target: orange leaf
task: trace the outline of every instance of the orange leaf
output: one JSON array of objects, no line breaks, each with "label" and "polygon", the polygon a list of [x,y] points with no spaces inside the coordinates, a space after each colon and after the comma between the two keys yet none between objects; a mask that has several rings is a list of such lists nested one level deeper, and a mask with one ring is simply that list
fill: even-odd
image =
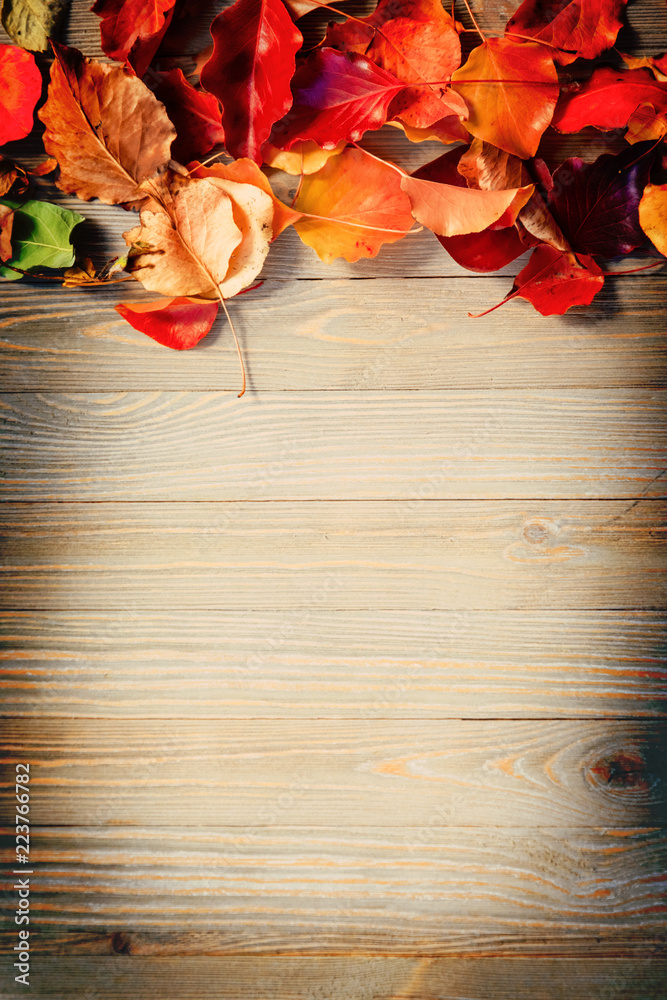
[{"label": "orange leaf", "polygon": [[163,107],[145,85],[129,71],[85,59],[79,51],[52,43],[56,57],[52,65],[48,99],[38,115],[46,126],[44,146],[58,161],[60,173],[57,183],[61,190],[85,200],[95,197],[108,204],[121,203],[136,206],[145,200],[146,194],[140,187],[142,182],[153,175],[169,161],[171,144],[177,135]]},{"label": "orange leaf", "polygon": [[300,218],[300,213],[295,211],[286,205],[276,197],[267,178],[255,162],[246,157],[227,164],[217,163],[207,166],[203,166],[196,164],[189,164],[190,172],[193,177],[203,177],[218,178],[243,184],[248,184],[256,186],[264,192],[272,199],[274,210],[272,226],[272,239],[276,238],[286,228]]},{"label": "orange leaf", "polygon": [[303,242],[314,249],[322,260],[328,263],[341,256],[350,262],[377,255],[383,244],[395,242],[405,236],[413,225],[409,200],[402,191],[400,171],[388,164],[380,161],[360,149],[350,148],[330,160],[318,173],[305,178],[295,206],[304,216],[294,226]]},{"label": "orange leaf", "polygon": [[17,46],[9,45],[0,45],[0,76],[2,83],[0,94],[0,145],[26,137],[32,131],[34,109],[41,95],[42,87],[42,78],[33,55]]},{"label": "orange leaf", "polygon": [[499,220],[518,196],[527,200],[534,189],[533,185],[505,190],[478,190],[405,175],[400,184],[410,198],[414,218],[438,235],[447,237],[480,232]]},{"label": "orange leaf", "polygon": [[639,219],[641,227],[662,255],[667,256],[667,185],[654,185],[648,184],[645,188],[639,207]]},{"label": "orange leaf", "polygon": [[154,189],[160,201],[152,201],[141,211],[141,225],[123,235],[129,245],[141,244],[131,259],[131,271],[147,289],[171,296],[198,296],[211,299],[234,296],[253,280],[261,268],[268,249],[272,228],[273,206],[271,199],[257,187],[216,178],[192,179],[169,173]]},{"label": "orange leaf", "polygon": [[307,175],[318,172],[331,157],[340,154],[347,143],[342,139],[334,149],[324,149],[312,140],[296,141],[289,150],[282,150],[272,145],[267,141],[262,148],[262,154],[264,161],[267,165],[293,175]]},{"label": "orange leaf", "polygon": [[464,97],[469,110],[469,119],[465,124],[471,134],[524,159],[536,154],[541,136],[551,121],[558,97],[559,89],[557,74],[552,57],[543,45],[517,42],[509,38],[489,39],[473,50],[464,66],[453,74],[454,85]]}]

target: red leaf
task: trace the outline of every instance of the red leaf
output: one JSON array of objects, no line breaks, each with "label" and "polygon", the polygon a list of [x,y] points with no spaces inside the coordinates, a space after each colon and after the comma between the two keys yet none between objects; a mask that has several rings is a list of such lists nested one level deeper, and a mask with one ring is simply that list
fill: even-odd
[{"label": "red leaf", "polygon": [[192,348],[209,332],[217,314],[218,302],[205,302],[194,299],[181,297],[168,300],[163,299],[145,303],[122,303],[115,306],[116,311],[133,327],[163,345],[176,350],[184,350]]},{"label": "red leaf", "polygon": [[583,84],[573,84],[562,93],[554,114],[552,125],[561,132],[574,133],[587,126],[608,130],[625,127],[635,110],[642,104],[650,103],[658,113],[667,110],[667,84],[657,81],[648,69],[618,70],[608,67],[602,67],[595,70],[589,79]]},{"label": "red leaf", "polygon": [[311,139],[325,148],[334,148],[342,139],[358,141],[366,130],[379,129],[386,121],[390,102],[404,86],[393,75],[375,65],[362,55],[349,54],[327,47],[316,50],[297,71],[293,79],[294,104],[288,115],[276,125],[270,141],[279,148],[288,148],[298,139]]},{"label": "red leaf", "polygon": [[406,84],[432,84],[428,86],[407,87],[396,96],[389,112],[390,118],[398,118],[411,127],[424,128],[449,115],[467,116],[465,101],[445,84],[460,64],[461,54],[459,31],[461,27],[443,8],[439,0],[381,0],[376,10],[368,18],[330,25],[324,44],[349,53],[362,54]]},{"label": "red leaf", "polygon": [[101,17],[101,46],[106,55],[121,62],[130,64],[140,78],[144,75],[158,48],[172,18],[176,0],[96,0],[91,11]]},{"label": "red leaf", "polygon": [[223,144],[225,138],[221,120],[221,109],[218,100],[211,94],[198,91],[188,83],[180,68],[165,72],[155,73],[153,79],[157,80],[157,85],[153,87],[154,94],[165,107],[169,118],[177,130],[177,137],[172,144],[171,151],[173,158],[181,163],[187,163],[192,159],[198,159],[206,154],[218,144]]},{"label": "red leaf", "polygon": [[580,57],[592,59],[613,46],[622,23],[619,17],[628,0],[536,0],[525,0],[507,23],[507,32],[533,37],[565,51],[552,52],[555,60],[565,66]]},{"label": "red leaf", "polygon": [[543,315],[562,315],[571,307],[579,305],[589,305],[604,283],[604,273],[590,256],[563,253],[548,245],[541,245],[535,249],[528,263],[514,280],[513,292],[526,299]]},{"label": "red leaf", "polygon": [[217,97],[223,105],[222,119],[228,152],[235,158],[247,157],[261,164],[261,146],[268,139],[272,125],[288,111],[293,100],[289,84],[295,69],[295,55],[302,43],[302,35],[294,25],[281,0],[238,0],[216,17],[211,27],[214,44],[213,54],[201,71],[201,85]]},{"label": "red leaf", "polygon": [[0,145],[24,138],[32,131],[34,108],[41,95],[42,79],[32,54],[16,46],[10,45],[0,45],[0,79],[2,83],[0,94]]}]

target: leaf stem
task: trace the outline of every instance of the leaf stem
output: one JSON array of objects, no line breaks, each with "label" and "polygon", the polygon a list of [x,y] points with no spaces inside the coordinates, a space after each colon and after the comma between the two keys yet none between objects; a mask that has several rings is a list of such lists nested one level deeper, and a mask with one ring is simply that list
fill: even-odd
[{"label": "leaf stem", "polygon": [[241,390],[238,394],[238,398],[242,397],[246,390],[246,372],[242,353],[234,325],[225,300],[218,287],[217,289],[219,298],[231,329],[239,360],[242,376],[242,386]]},{"label": "leaf stem", "polygon": [[486,38],[484,34],[481,30],[477,22],[469,4],[468,0],[464,0],[464,4],[473,23],[474,27],[481,38],[482,42],[486,42]]}]

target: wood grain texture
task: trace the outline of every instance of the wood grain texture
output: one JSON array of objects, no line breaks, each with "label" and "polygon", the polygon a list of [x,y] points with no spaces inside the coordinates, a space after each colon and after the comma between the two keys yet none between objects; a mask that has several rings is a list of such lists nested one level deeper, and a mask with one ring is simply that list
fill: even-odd
[{"label": "wood grain texture", "polygon": [[[537,317],[526,312],[528,304],[514,300],[487,319],[469,319],[467,311],[478,312],[505,295],[507,278],[449,279],[445,285],[430,280],[318,281],[271,282],[231,303],[252,388],[260,390],[328,390],[449,389],[595,387],[657,387],[667,385],[667,336],[664,319],[667,277],[655,276],[649,281],[633,276],[612,280],[588,309],[575,309],[564,317]],[[0,384],[4,390],[108,391],[174,389],[239,390],[238,363],[229,332],[221,319],[199,347],[176,355],[129,326],[114,310],[115,302],[152,298],[135,283],[89,292],[7,283],[0,285]]]},{"label": "wood grain texture", "polygon": [[[57,998],[104,996],[105,1000],[126,1000],[137,997],[181,1000],[319,1000],[440,1000],[444,997],[469,1000],[630,1000],[640,995],[643,1000],[663,1000],[667,966],[661,957],[627,961],[618,959],[506,958],[466,959],[430,957],[414,958],[372,957],[261,957],[250,956],[191,958],[101,958],[94,960],[41,957],[31,980],[30,996],[35,1000],[53,1000]],[[8,982],[4,1000],[24,1000],[20,986]]]},{"label": "wood grain texture", "polygon": [[[453,955],[567,954],[586,945],[590,957],[621,951],[659,951],[665,933],[667,905],[662,891],[665,850],[657,830],[548,830],[444,828],[436,813],[425,826],[329,829],[275,825],[270,829],[186,828],[93,829],[84,827],[37,829],[33,834],[38,870],[30,892],[36,948],[50,949],[49,935],[62,942],[64,932],[106,934],[106,948],[132,955],[199,953]],[[13,900],[8,893],[2,903],[10,913]]]},{"label": "wood grain texture", "polygon": [[0,690],[6,716],[131,718],[378,718],[602,717],[659,717],[667,713],[667,662],[664,615],[660,612],[373,612],[313,612],[307,615],[254,610],[250,612],[84,614],[69,612],[0,612]]},{"label": "wood grain texture", "polygon": [[653,825],[667,817],[666,762],[659,751],[665,724],[654,721],[584,721],[402,720],[398,728],[392,720],[368,719],[361,728],[356,720],[246,720],[172,719],[167,726],[160,720],[30,719],[4,722],[4,781],[0,795],[5,823],[15,816],[14,764],[27,760],[31,768],[31,823],[43,825],[218,825],[223,824],[256,829],[273,825],[376,826],[406,827],[427,824],[495,827],[632,826]]},{"label": "wood grain texture", "polygon": [[391,502],[211,503],[5,504],[0,511],[3,587],[0,606],[7,609],[160,610],[172,605],[181,609],[424,610],[579,609],[596,610],[661,608],[666,590],[663,501],[436,501],[408,500]]},{"label": "wood grain texture", "polygon": [[0,397],[0,443],[3,453],[0,481],[5,500],[236,500],[399,499],[407,497],[427,499],[642,497],[667,496],[667,397],[663,391],[512,392],[496,390],[405,393],[344,392],[263,394],[243,403],[226,393],[158,392],[99,394],[5,394]]}]

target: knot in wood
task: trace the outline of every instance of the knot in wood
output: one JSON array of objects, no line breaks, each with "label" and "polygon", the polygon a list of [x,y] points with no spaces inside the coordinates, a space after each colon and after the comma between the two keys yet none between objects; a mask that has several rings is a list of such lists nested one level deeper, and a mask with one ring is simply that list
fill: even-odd
[{"label": "knot in wood", "polygon": [[642,752],[636,749],[630,750],[621,750],[603,757],[590,768],[590,772],[594,775],[598,782],[616,790],[627,789],[638,791],[647,791],[652,783],[649,775],[647,762]]}]

